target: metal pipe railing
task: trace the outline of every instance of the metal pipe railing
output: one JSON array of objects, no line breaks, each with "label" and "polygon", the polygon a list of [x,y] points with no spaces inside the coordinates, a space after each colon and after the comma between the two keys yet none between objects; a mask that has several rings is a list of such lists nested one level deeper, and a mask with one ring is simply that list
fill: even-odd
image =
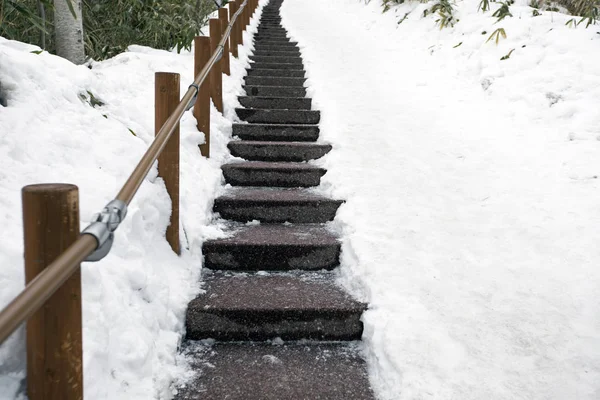
[{"label": "metal pipe railing", "polygon": [[[69,247],[28,284],[21,293],[10,302],[0,313],[0,343],[4,342],[19,326],[33,315],[61,286],[77,269],[80,263],[84,261],[103,245],[96,234],[84,230],[83,234]],[[152,166],[162,152],[184,113],[190,104],[194,102],[198,89],[207,78],[211,70],[223,55],[225,44],[231,34],[234,25],[246,6],[249,0],[245,0],[231,19],[216,50],[191,84],[177,107],[158,132],[154,140],[137,165],[119,192],[115,200],[109,204],[101,216],[113,216],[112,212],[120,212],[118,220],[100,219],[89,227],[102,223],[107,226],[107,231],[101,234],[111,235],[112,244],[112,233],[125,217],[126,207],[132,200]],[[124,206],[124,210],[117,207],[113,203]]]}]

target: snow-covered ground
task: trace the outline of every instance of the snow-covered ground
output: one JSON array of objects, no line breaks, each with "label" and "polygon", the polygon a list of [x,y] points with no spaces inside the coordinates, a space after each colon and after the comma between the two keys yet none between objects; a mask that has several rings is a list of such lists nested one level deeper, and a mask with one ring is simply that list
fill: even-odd
[{"label": "snow-covered ground", "polygon": [[[371,303],[364,319],[370,376],[379,399],[599,399],[600,395],[600,189],[600,80],[598,27],[572,29],[564,25],[570,16],[545,11],[535,18],[524,0],[511,6],[512,16],[498,23],[491,15],[500,5],[492,2],[492,11],[477,13],[479,0],[467,0],[455,4],[459,21],[454,28],[439,30],[433,16],[423,17],[423,11],[432,5],[410,1],[382,15],[380,0],[367,4],[358,0],[286,0],[282,7],[283,24],[301,46],[315,108],[322,110],[321,136],[335,147],[320,163],[328,169],[321,190],[346,200],[334,224],[344,237],[341,282]],[[485,43],[492,31],[503,27],[508,38]],[[500,59],[514,49],[508,60]]]},{"label": "snow-covered ground", "polygon": [[[600,204],[598,178],[600,174],[600,77],[597,27],[571,29],[564,24],[571,16],[545,11],[535,18],[524,0],[510,6],[513,15],[496,24],[491,12],[477,12],[479,0],[468,0],[455,4],[457,25],[440,31],[433,16],[421,16],[432,3],[408,2],[382,15],[380,0],[286,0],[282,6],[283,23],[302,48],[315,108],[322,110],[322,139],[334,144],[334,151],[318,163],[328,168],[321,191],[346,200],[333,225],[344,237],[340,282],[372,305],[364,317],[367,358],[372,382],[379,399],[600,399]],[[115,194],[153,137],[153,74],[157,71],[180,72],[183,92],[192,80],[192,56],[134,46],[126,53],[86,69],[50,55],[30,53],[38,48],[0,38],[0,83],[10,105],[0,109],[0,308],[23,288],[20,187],[37,182],[72,182],[80,187],[82,225]],[[169,399],[171,380],[187,371],[176,359],[186,305],[197,290],[202,240],[221,234],[218,226],[211,225],[211,202],[221,189],[220,165],[229,158],[226,148],[248,52],[242,48],[240,61],[232,60],[232,77],[224,79],[226,119],[212,109],[212,159],[201,159],[196,146],[204,140],[189,112],[182,121],[182,224],[187,242],[181,258],[173,255],[164,239],[170,202],[155,169],[131,205],[128,218],[118,232],[114,252],[99,264],[83,264],[85,396],[90,399]],[[25,372],[24,337],[22,328],[0,347],[0,399],[20,399]],[[78,97],[89,91],[107,105],[93,108]],[[504,28],[507,39],[485,42],[496,28]]]},{"label": "snow-covered ground", "polygon": [[[25,185],[44,182],[68,182],[79,186],[82,227],[114,197],[154,137],[154,72],[180,72],[182,95],[193,80],[193,52],[179,54],[137,46],[110,60],[92,64],[92,69],[72,64],[48,53],[36,54],[37,47],[0,38],[0,82],[9,107],[0,107],[0,247],[0,308],[12,300],[24,287],[22,230],[20,190]],[[100,263],[83,263],[82,268],[84,372],[85,399],[100,400],[167,399],[171,397],[170,382],[187,371],[176,359],[178,346],[184,326],[185,307],[198,290],[202,241],[220,235],[219,227],[212,224],[212,202],[222,186],[220,166],[230,155],[225,147],[231,136],[231,124],[250,50],[246,45],[240,49],[240,58],[231,60],[232,75],[224,78],[225,118],[213,108],[211,116],[211,160],[201,158],[198,146],[205,138],[197,129],[191,112],[186,113],[181,123],[181,217],[184,248],[181,258],[173,253],[164,238],[170,215],[170,200],[155,167],[130,206],[125,223],[119,228],[113,252]],[[25,371],[24,328],[20,329],[0,347],[0,399],[23,399]],[[102,107],[92,107],[79,96],[89,97],[89,92],[105,103]],[[260,9],[247,32],[255,32]],[[245,43],[249,43],[250,33],[245,33]]]}]

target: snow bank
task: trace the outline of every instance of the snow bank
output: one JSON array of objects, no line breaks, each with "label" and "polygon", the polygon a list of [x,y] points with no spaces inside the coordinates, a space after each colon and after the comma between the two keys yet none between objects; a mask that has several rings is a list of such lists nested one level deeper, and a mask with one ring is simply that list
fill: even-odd
[{"label": "snow bank", "polygon": [[[286,0],[282,7],[283,24],[300,44],[308,76],[309,95],[322,113],[322,139],[332,143],[335,149],[319,163],[329,170],[323,178],[322,192],[347,200],[339,212],[334,225],[344,237],[341,282],[371,304],[363,319],[371,380],[379,399],[596,399],[600,397],[600,263],[599,140],[600,71],[598,67],[598,29],[571,29],[564,24],[571,17],[544,11],[536,18],[523,0],[510,7],[514,16],[497,23],[490,13],[477,13],[478,0],[469,0],[455,4],[459,24],[440,31],[433,16],[421,17],[430,3],[408,2],[382,15],[380,1],[336,0]],[[496,28],[503,27],[508,35],[497,44],[485,40]],[[500,60],[513,49],[510,59]],[[499,5],[491,2],[493,12]]]},{"label": "snow bank", "polygon": [[[24,287],[20,188],[28,184],[47,182],[67,182],[79,185],[82,227],[113,198],[154,137],[154,72],[180,72],[182,95],[193,80],[193,52],[179,54],[136,46],[110,60],[92,64],[92,69],[75,65],[45,52],[36,55],[40,48],[0,38],[0,83],[9,107],[0,107],[0,221],[3,227],[0,236],[0,308],[12,300]],[[82,268],[84,365],[84,390],[87,399],[167,399],[172,396],[170,382],[187,372],[185,365],[178,365],[176,355],[184,328],[185,307],[197,292],[201,265],[201,246],[204,240],[221,235],[219,227],[211,224],[213,199],[222,188],[220,165],[230,157],[226,145],[231,136],[231,125],[250,49],[240,47],[240,58],[231,60],[231,77],[224,76],[225,118],[213,108],[211,112],[211,160],[203,159],[197,145],[204,142],[204,135],[197,131],[191,111],[185,114],[181,123],[181,235],[184,250],[180,257],[173,254],[164,237],[170,214],[170,201],[162,181],[154,168],[129,208],[127,220],[119,229],[113,251],[101,263],[83,263]],[[25,371],[24,330],[23,326],[0,347],[0,399],[23,398]],[[247,44],[256,27],[260,8],[244,38]],[[105,105],[92,107],[89,103],[92,96]]]}]

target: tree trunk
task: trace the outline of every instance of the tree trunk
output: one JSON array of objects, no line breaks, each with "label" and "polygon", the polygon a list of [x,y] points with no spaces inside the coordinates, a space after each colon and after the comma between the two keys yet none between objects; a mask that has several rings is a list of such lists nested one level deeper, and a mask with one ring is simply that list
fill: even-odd
[{"label": "tree trunk", "polygon": [[[82,0],[54,0],[54,18],[57,55],[62,57],[76,64],[82,64],[85,60],[85,56],[83,38],[82,9]],[[68,2],[72,5],[73,11],[76,12],[74,17]]]}]

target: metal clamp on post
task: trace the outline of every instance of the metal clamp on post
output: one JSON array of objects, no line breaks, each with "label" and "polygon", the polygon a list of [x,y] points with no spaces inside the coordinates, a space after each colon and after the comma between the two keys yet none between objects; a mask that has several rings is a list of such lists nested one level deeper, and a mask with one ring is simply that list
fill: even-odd
[{"label": "metal clamp on post", "polygon": [[85,261],[93,262],[101,260],[110,252],[114,239],[114,232],[125,218],[127,213],[127,204],[122,201],[115,199],[108,203],[100,214],[95,215],[95,221],[83,230],[82,234],[86,234],[94,236],[98,244],[96,250],[87,257]]},{"label": "metal clamp on post", "polygon": [[188,91],[191,87],[195,88],[195,93],[193,97],[190,101],[190,102],[186,108],[186,111],[190,110],[194,105],[197,99],[197,98],[199,91],[199,87],[197,84],[193,83],[188,87]]},{"label": "metal clamp on post", "polygon": [[219,61],[223,58],[224,50],[224,45],[219,44],[217,47],[219,49],[218,51],[218,55],[215,61]]}]

